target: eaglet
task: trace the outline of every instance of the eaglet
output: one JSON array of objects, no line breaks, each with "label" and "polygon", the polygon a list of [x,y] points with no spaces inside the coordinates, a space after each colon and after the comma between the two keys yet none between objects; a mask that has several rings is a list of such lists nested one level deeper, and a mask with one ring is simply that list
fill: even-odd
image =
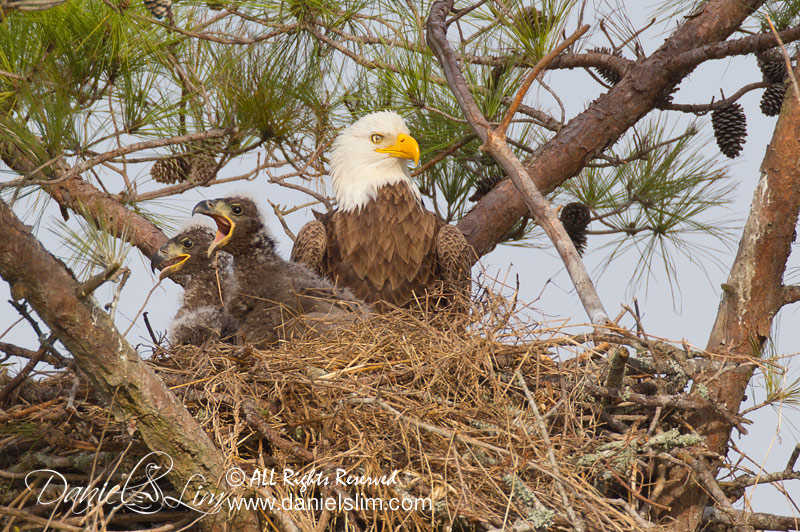
[{"label": "eaglet", "polygon": [[215,234],[210,228],[199,225],[192,225],[183,230],[160,247],[151,260],[151,268],[160,270],[159,279],[169,278],[184,288],[184,292],[182,304],[171,324],[169,338],[173,344],[201,345],[210,339],[214,340],[228,337],[236,333],[237,327],[236,320],[225,310],[224,303],[235,291],[231,255],[219,252],[215,268],[214,260],[209,257],[206,251],[213,240]]},{"label": "eaglet", "polygon": [[351,323],[366,311],[366,307],[347,290],[337,289],[328,281],[310,270],[304,265],[285,261],[276,253],[274,240],[265,225],[254,201],[244,197],[231,197],[200,202],[192,212],[210,216],[217,224],[217,234],[208,249],[209,255],[222,248],[233,256],[237,291],[230,302],[229,311],[240,323],[238,335],[243,342],[261,345],[289,336],[306,326],[319,331],[332,329]]}]

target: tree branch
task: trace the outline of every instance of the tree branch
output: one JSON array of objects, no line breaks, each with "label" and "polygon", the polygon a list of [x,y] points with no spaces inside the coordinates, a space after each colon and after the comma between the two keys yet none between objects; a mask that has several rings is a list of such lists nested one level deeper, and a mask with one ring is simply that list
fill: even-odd
[{"label": "tree branch", "polygon": [[788,286],[784,286],[783,291],[783,300],[782,305],[786,305],[798,302],[800,302],[800,285],[790,285]]},{"label": "tree branch", "polygon": [[[671,35],[658,50],[646,58],[631,64],[620,82],[590,104],[588,108],[570,121],[550,140],[542,146],[536,157],[526,161],[525,166],[532,180],[543,194],[548,194],[567,180],[578,174],[596,155],[615,143],[624,133],[650,111],[695,66],[706,59],[705,55],[699,54],[679,63],[675,61],[682,54],[725,40],[751,12],[762,4],[764,0],[710,0],[699,5],[696,12]],[[527,206],[511,182],[499,185],[485,195],[457,225],[480,256],[492,249],[527,211]],[[556,58],[551,67],[566,59]],[[752,42],[741,46],[755,46]]]},{"label": "tree branch", "polygon": [[[473,99],[468,85],[459,67],[456,55],[447,39],[446,17],[453,6],[453,0],[438,0],[433,4],[427,24],[427,41],[442,66],[445,76],[452,91],[473,130],[484,143],[483,147],[487,149],[508,175],[522,195],[526,204],[557,249],[575,286],[582,303],[592,323],[596,325],[606,325],[608,318],[586,269],[570,238],[552,208],[529,178],[522,164],[513,153],[506,142],[502,122],[497,131],[493,130]],[[581,28],[575,35],[581,35],[587,28]],[[513,102],[509,112],[516,107]],[[514,101],[522,100],[519,96]]]},{"label": "tree branch", "polygon": [[[782,516],[764,513],[746,513],[735,509],[730,512],[751,527],[758,530],[785,531],[787,532],[800,530],[800,521],[797,517],[789,516]],[[705,509],[702,522],[710,524],[722,524],[729,525],[733,524],[731,518],[724,512],[718,509],[709,507]]]},{"label": "tree branch", "polygon": [[[162,244],[168,239],[159,228],[145,217],[131,210],[107,193],[102,191],[77,176],[64,180],[60,178],[70,169],[63,163],[55,168],[58,183],[50,183],[41,187],[64,209],[70,209],[78,215],[91,218],[93,222],[101,221],[109,233],[118,237],[126,236],[127,240],[142,251],[147,257],[151,257]],[[36,164],[13,145],[5,144],[0,152],[5,163],[17,173],[28,174],[36,169]]]},{"label": "tree branch", "polygon": [[[775,37],[772,33],[764,33],[759,35],[749,36],[741,39],[711,43],[682,53],[675,59],[676,63],[690,67],[712,59],[720,59],[736,55],[743,55],[770,49],[777,45]],[[781,39],[785,42],[792,42],[800,39],[800,25],[783,31],[779,33]]]}]

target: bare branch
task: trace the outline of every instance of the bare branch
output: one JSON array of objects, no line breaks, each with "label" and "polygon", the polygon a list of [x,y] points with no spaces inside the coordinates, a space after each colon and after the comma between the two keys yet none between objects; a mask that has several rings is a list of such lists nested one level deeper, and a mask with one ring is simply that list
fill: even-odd
[{"label": "bare branch", "polygon": [[[744,522],[751,527],[759,530],[782,531],[790,532],[800,530],[800,522],[797,517],[789,516],[782,516],[771,514],[755,512],[751,513],[733,509],[729,513],[735,516],[736,519]],[[734,524],[730,516],[723,512],[715,508],[706,508],[703,517],[704,523],[717,523],[727,525]]]},{"label": "bare branch", "polygon": [[455,53],[447,40],[445,20],[453,5],[453,0],[438,0],[433,4],[427,24],[427,38],[429,45],[439,60],[452,91],[473,130],[484,143],[485,147],[503,168],[523,197],[528,208],[532,212],[555,246],[565,265],[586,311],[593,325],[606,325],[608,318],[590,278],[573,244],[552,208],[529,177],[525,169],[506,143],[504,133],[494,131],[475,103],[467,83],[460,69]]},{"label": "bare branch", "polygon": [[[734,40],[727,40],[706,44],[680,54],[675,60],[676,64],[685,67],[694,66],[711,59],[719,59],[736,55],[743,55],[770,49],[776,45],[775,37],[770,32]],[[778,34],[784,42],[792,42],[800,39],[800,25],[783,31]]]},{"label": "bare branch", "polygon": [[790,285],[788,286],[784,286],[783,291],[783,300],[782,305],[786,305],[798,302],[800,302],[800,285]]}]

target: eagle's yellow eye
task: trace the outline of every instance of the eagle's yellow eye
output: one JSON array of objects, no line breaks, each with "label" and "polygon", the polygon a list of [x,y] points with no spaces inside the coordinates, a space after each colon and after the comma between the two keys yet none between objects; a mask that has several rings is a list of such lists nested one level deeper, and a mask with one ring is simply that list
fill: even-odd
[{"label": "eagle's yellow eye", "polygon": [[192,240],[188,239],[184,239],[182,242],[182,246],[186,249],[190,249],[192,248],[194,244]]},{"label": "eagle's yellow eye", "polygon": [[375,144],[377,144],[383,141],[384,137],[385,136],[376,133],[371,135],[370,140]]},{"label": "eagle's yellow eye", "polygon": [[235,204],[231,206],[231,212],[235,215],[240,215],[243,213],[243,209],[241,205]]}]

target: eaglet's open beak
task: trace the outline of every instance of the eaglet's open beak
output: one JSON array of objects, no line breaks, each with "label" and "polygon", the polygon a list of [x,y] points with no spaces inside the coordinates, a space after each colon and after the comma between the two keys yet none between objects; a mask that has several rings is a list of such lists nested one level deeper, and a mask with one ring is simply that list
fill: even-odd
[{"label": "eaglet's open beak", "polygon": [[217,232],[214,239],[210,245],[207,252],[208,256],[212,257],[215,252],[220,248],[225,246],[231,238],[235,227],[235,223],[224,211],[224,203],[217,200],[207,200],[199,203],[193,209],[192,214],[202,214],[211,217],[217,225]]},{"label": "eaglet's open beak", "polygon": [[174,244],[170,244],[162,254],[161,248],[155,253],[151,259],[151,269],[154,273],[156,269],[160,269],[159,280],[166,278],[182,269],[184,263],[190,258],[190,254],[180,253]]},{"label": "eaglet's open beak", "polygon": [[395,157],[414,160],[415,165],[418,164],[420,156],[420,148],[418,143],[414,138],[409,135],[401,133],[397,135],[396,143],[386,148],[379,148],[374,151],[381,153],[385,153]]}]

